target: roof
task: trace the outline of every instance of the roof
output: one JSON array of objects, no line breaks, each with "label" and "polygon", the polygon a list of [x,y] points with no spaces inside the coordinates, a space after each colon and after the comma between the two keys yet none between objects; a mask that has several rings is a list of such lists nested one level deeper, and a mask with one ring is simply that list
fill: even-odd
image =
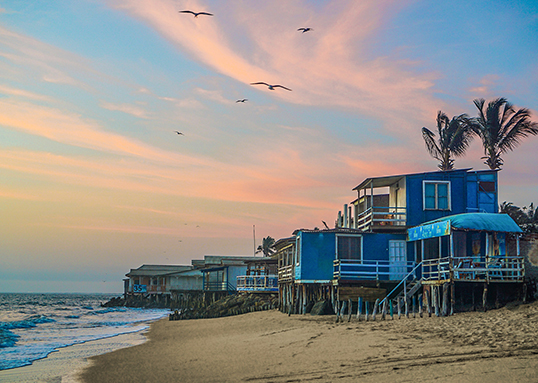
[{"label": "roof", "polygon": [[131,269],[129,273],[126,274],[126,276],[157,276],[170,273],[183,271],[191,269],[193,267],[186,265],[149,265],[145,264],[136,269]]},{"label": "roof", "polygon": [[[467,172],[473,168],[466,168],[462,169],[456,169],[448,171],[423,172],[389,176],[375,177],[367,178],[360,184],[351,190],[359,190],[364,188],[368,186],[373,188],[390,186],[396,182],[400,179],[404,177],[423,174],[434,174],[432,173],[446,174],[456,172]],[[369,184],[372,183],[372,185]]]},{"label": "roof", "polygon": [[443,217],[423,224],[422,226],[435,223],[449,221],[452,228],[454,229],[480,231],[497,232],[522,233],[521,229],[509,215],[505,214],[483,213],[464,213],[455,215]]}]

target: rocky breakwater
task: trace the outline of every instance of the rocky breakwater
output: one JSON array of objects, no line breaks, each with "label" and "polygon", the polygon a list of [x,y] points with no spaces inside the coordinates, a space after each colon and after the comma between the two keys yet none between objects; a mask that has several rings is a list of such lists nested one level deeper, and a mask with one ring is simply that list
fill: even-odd
[{"label": "rocky breakwater", "polygon": [[260,311],[274,309],[278,308],[278,296],[275,294],[235,294],[223,298],[205,307],[194,309],[183,309],[181,312],[177,310],[169,316],[169,320],[199,319],[204,318],[215,318],[242,314],[255,311]]},{"label": "rocky breakwater", "polygon": [[121,307],[144,308],[170,308],[170,303],[168,299],[157,300],[153,298],[145,296],[139,295],[130,295],[125,298],[123,297],[115,297],[111,298],[108,302],[101,304],[102,307]]}]

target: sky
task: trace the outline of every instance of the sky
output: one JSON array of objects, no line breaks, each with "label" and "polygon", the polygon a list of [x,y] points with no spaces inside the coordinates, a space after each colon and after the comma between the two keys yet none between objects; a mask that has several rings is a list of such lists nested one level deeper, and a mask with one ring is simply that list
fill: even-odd
[{"label": "sky", "polygon": [[[143,264],[187,264],[206,255],[251,255],[266,235],[277,239],[290,236],[295,229],[322,227],[322,220],[333,224],[342,205],[356,198],[353,188],[369,177],[437,170],[437,161],[426,152],[420,128],[436,129],[436,113],[478,115],[473,99],[505,97],[518,108],[528,108],[538,122],[538,5],[537,1],[467,0],[438,1],[378,0],[305,1],[77,0],[38,1],[8,0],[0,3],[0,292],[121,292],[124,273]],[[499,175],[499,200],[522,206],[538,202],[537,137],[530,137],[512,152],[503,156],[505,164]],[[485,169],[481,144],[476,138],[464,157],[456,159],[456,168]],[[278,83],[292,90],[270,88],[252,82]],[[183,14],[180,10],[207,11],[214,16]],[[296,30],[302,27],[313,28],[307,33]]]}]

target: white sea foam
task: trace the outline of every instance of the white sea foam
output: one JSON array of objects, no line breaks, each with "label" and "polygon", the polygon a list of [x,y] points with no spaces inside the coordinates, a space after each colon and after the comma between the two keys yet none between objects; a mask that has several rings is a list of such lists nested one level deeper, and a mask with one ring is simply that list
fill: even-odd
[{"label": "white sea foam", "polygon": [[112,297],[108,295],[50,294],[0,294],[0,370],[12,369],[32,364],[35,361],[47,357],[50,353],[66,347],[96,340],[114,337],[118,335],[139,332],[148,328],[149,322],[166,316],[170,310],[156,309],[104,308],[99,305]]}]

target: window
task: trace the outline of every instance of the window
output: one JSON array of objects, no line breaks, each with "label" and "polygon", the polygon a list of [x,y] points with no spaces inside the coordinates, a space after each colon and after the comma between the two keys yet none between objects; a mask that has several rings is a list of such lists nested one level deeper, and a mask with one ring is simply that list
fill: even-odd
[{"label": "window", "polygon": [[424,210],[450,210],[450,182],[446,181],[424,181],[423,186],[423,200]]},{"label": "window", "polygon": [[349,259],[362,260],[362,236],[342,236],[338,235],[336,238],[337,244],[337,259]]}]

